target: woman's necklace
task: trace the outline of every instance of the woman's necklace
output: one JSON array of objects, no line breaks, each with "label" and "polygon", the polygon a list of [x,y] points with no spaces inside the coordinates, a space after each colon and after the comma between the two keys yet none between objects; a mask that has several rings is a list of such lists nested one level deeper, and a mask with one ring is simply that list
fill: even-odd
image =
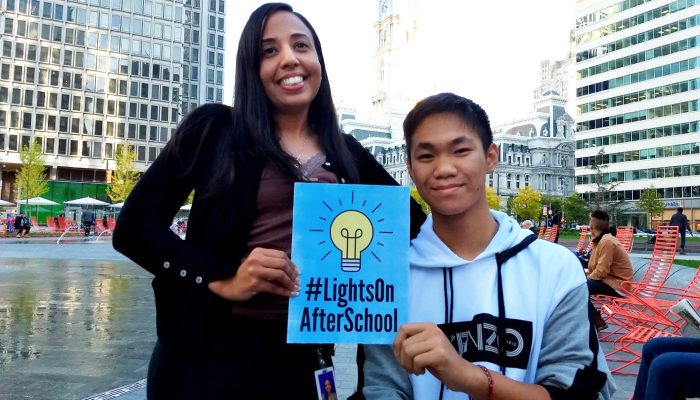
[{"label": "woman's necklace", "polygon": [[283,148],[290,156],[296,159],[299,164],[302,165],[310,159],[307,153],[307,149],[310,135],[304,135],[298,148],[294,149],[282,140]]}]

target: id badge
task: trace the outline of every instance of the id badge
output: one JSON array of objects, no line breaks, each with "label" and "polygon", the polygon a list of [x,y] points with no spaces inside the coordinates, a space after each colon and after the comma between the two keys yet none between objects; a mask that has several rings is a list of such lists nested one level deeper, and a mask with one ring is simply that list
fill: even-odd
[{"label": "id badge", "polygon": [[338,400],[336,389],[334,371],[333,367],[325,367],[314,371],[316,387],[317,387],[318,400]]}]

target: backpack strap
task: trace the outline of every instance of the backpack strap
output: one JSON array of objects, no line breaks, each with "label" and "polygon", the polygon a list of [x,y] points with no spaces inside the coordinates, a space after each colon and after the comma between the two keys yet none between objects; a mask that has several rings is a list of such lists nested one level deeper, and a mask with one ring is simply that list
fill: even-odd
[{"label": "backpack strap", "polygon": [[512,247],[496,254],[497,270],[498,298],[498,318],[499,322],[497,327],[498,343],[498,355],[501,372],[505,376],[506,353],[505,355],[505,331],[504,326],[506,317],[503,286],[502,279],[502,265],[511,258],[527,247],[538,238],[533,234],[528,236],[519,243]]}]

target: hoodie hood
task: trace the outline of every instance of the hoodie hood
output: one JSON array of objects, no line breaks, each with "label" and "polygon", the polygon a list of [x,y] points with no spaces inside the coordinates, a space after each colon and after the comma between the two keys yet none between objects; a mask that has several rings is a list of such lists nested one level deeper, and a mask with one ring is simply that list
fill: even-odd
[{"label": "hoodie hood", "polygon": [[[418,236],[412,243],[409,254],[409,260],[412,267],[423,268],[452,268],[466,265],[490,257],[515,245],[533,233],[528,230],[521,229],[517,221],[502,212],[490,210],[491,217],[498,223],[498,230],[486,248],[473,260],[466,260],[458,256],[441,241],[434,231],[432,215],[429,215],[422,226]],[[467,237],[470,232],[466,232]]]}]

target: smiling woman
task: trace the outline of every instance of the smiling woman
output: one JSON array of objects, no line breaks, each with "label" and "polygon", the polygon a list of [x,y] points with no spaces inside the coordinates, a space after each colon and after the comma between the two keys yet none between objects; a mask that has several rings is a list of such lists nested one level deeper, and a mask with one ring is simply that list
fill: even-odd
[{"label": "smiling woman", "polygon": [[[113,241],[115,248],[155,275],[153,286],[156,298],[158,339],[149,366],[148,399],[204,398],[314,398],[316,392],[314,374],[322,357],[324,365],[331,365],[332,345],[287,345],[286,338],[288,298],[299,294],[299,267],[290,261],[294,184],[301,181],[395,185],[395,181],[353,137],[340,133],[320,42],[310,22],[284,3],[271,3],[260,6],[251,15],[241,35],[236,62],[235,107],[213,104],[203,105],[186,116],[170,142],[140,180],[122,208]],[[169,229],[170,222],[190,192],[194,191],[185,242]],[[416,203],[412,204],[412,234],[416,233],[425,216]],[[268,384],[273,376],[276,384]]]}]

